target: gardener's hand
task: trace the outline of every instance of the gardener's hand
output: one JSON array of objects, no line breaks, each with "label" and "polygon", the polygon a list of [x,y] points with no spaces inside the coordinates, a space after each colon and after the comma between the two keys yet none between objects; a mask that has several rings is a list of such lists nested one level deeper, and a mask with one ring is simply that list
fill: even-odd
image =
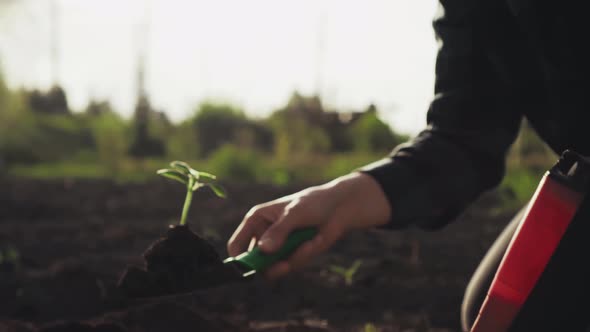
[{"label": "gardener's hand", "polygon": [[230,256],[235,256],[247,250],[252,238],[256,239],[261,250],[268,253],[272,253],[280,248],[287,237],[293,230],[310,226],[316,226],[319,230],[318,234],[311,240],[301,245],[288,260],[277,263],[266,271],[266,276],[271,279],[283,276],[294,270],[301,268],[312,258],[328,249],[347,232],[354,229],[369,228],[387,223],[391,215],[391,209],[385,195],[376,181],[368,175],[360,173],[353,173],[319,186],[311,187],[294,194],[256,206],[249,211],[242,222],[228,242],[228,251]]}]

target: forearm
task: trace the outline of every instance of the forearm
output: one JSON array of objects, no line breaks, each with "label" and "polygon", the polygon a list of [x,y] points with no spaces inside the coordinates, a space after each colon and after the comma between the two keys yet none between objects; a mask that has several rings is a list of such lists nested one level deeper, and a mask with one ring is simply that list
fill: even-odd
[{"label": "forearm", "polygon": [[342,210],[346,210],[345,214],[351,218],[351,228],[363,228],[383,226],[388,223],[391,218],[393,208],[389,202],[382,188],[376,180],[371,176],[361,172],[354,172],[347,175],[340,177],[319,187],[330,192],[330,194],[340,197],[338,200]]},{"label": "forearm", "polygon": [[459,125],[448,130],[433,129],[429,128],[409,143],[399,147],[388,157],[380,161],[361,168],[362,172],[371,176],[378,182],[386,196],[390,205],[394,207],[388,227],[396,229],[414,225],[427,229],[438,229],[450,222],[483,192],[497,185],[503,179],[505,152],[512,141],[518,126],[518,120],[507,122],[498,129],[489,129],[474,123],[470,127]]}]

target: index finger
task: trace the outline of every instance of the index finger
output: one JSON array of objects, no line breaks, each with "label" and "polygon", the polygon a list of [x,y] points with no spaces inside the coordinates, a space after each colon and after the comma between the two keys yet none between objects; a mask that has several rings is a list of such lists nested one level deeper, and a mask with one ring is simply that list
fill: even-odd
[{"label": "index finger", "polygon": [[253,238],[259,239],[269,226],[278,219],[278,214],[273,211],[281,209],[275,206],[263,206],[261,207],[255,207],[248,212],[241,223],[235,231],[228,242],[227,246],[228,254],[231,256],[236,256],[248,250],[248,247]]}]

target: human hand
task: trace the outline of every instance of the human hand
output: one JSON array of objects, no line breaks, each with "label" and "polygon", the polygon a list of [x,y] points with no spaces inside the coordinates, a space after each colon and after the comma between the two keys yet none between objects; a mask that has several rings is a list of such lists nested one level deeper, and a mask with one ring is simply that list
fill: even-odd
[{"label": "human hand", "polygon": [[385,224],[390,220],[391,209],[387,200],[379,185],[371,176],[361,173],[352,173],[322,185],[308,188],[299,192],[253,207],[247,214],[228,242],[228,252],[230,256],[236,256],[247,250],[253,238],[258,240],[258,245],[263,252],[271,253],[279,249],[293,230],[306,227],[318,227],[318,233],[313,239],[301,245],[287,260],[276,263],[265,272],[266,276],[271,279],[278,278],[302,267],[314,257],[325,251],[350,230],[368,228]]}]

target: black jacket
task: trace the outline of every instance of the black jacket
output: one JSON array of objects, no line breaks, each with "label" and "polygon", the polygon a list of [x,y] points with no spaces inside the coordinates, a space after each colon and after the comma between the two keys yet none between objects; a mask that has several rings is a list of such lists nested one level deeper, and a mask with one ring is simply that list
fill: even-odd
[{"label": "black jacket", "polygon": [[393,213],[390,228],[402,228],[411,224],[433,229],[445,226],[484,191],[498,185],[503,176],[506,152],[516,136],[521,119],[525,116],[541,137],[558,153],[570,148],[586,155],[590,154],[589,116],[590,106],[590,14],[586,0],[441,0],[439,12],[433,24],[440,47],[437,55],[436,68],[435,96],[428,111],[426,129],[409,143],[397,147],[388,158],[367,166],[361,170],[371,175],[379,182],[391,203]]}]

